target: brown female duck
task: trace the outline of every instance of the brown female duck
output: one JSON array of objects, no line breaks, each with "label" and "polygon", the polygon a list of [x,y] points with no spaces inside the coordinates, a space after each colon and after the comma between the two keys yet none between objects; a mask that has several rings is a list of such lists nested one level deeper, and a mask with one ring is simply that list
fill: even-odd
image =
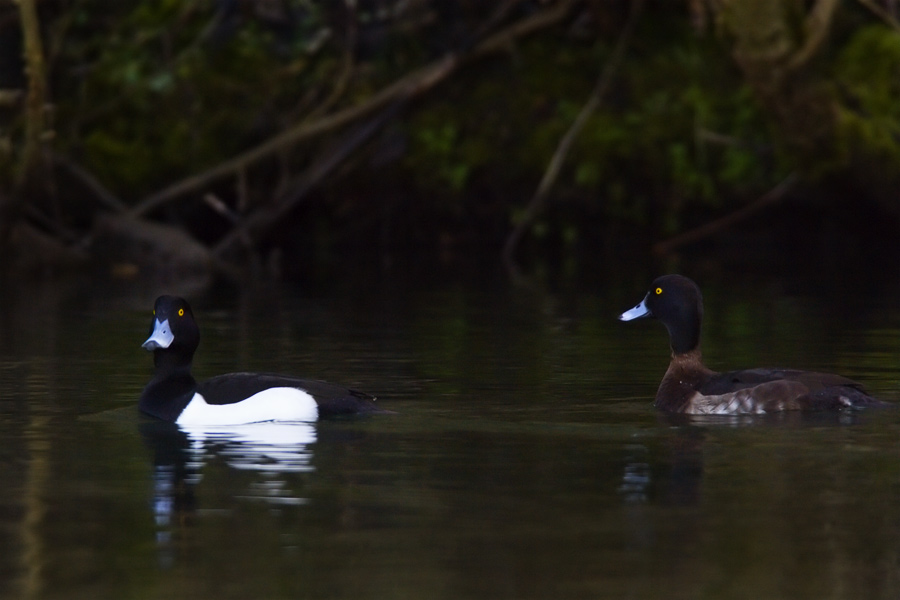
[{"label": "brown female duck", "polygon": [[638,305],[618,316],[623,321],[652,317],[660,320],[669,332],[672,355],[670,364],[657,392],[655,404],[659,409],[674,413],[735,415],[797,410],[831,410],[886,405],[866,393],[861,384],[838,375],[787,369],[753,369],[716,374],[702,363],[699,342],[703,310],[701,291],[693,281],[680,275],[665,275],[655,280],[644,298]]}]

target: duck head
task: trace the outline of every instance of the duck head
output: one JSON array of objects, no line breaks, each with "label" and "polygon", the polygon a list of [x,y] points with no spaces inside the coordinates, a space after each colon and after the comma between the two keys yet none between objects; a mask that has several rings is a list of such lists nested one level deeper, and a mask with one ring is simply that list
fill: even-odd
[{"label": "duck head", "polygon": [[618,319],[622,321],[629,321],[644,318],[655,318],[663,323],[669,332],[671,348],[674,354],[685,354],[698,349],[703,312],[702,296],[698,286],[692,280],[680,275],[665,275],[654,280],[642,301],[633,308],[622,313]]}]

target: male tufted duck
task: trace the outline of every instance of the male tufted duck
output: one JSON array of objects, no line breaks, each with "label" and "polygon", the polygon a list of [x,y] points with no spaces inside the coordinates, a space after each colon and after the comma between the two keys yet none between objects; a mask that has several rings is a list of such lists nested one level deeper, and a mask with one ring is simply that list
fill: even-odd
[{"label": "male tufted duck", "polygon": [[655,280],[644,298],[638,305],[618,316],[623,321],[651,317],[659,319],[669,331],[672,356],[670,364],[657,392],[655,403],[659,409],[672,413],[736,415],[795,410],[824,410],[886,405],[867,394],[861,384],[838,375],[785,369],[753,369],[723,373],[717,373],[702,365],[699,342],[703,309],[701,292],[693,281],[680,275],[665,275]]},{"label": "male tufted duck", "polygon": [[198,384],[191,374],[192,359],[199,343],[199,330],[190,307],[184,299],[172,296],[161,296],[156,300],[150,336],[141,346],[154,353],[155,374],[143,391],[139,404],[140,411],[157,418],[182,425],[232,425],[272,421],[314,421],[321,417],[362,413],[381,412],[375,405],[373,396],[328,383],[272,374],[234,373],[214,377]]}]

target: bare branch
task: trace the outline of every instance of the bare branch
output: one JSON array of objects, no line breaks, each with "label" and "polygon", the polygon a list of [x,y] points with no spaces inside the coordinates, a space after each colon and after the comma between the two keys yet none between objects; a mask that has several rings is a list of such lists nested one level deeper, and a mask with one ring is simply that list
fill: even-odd
[{"label": "bare branch", "polygon": [[894,16],[889,12],[872,0],[859,0],[860,4],[861,4],[881,19],[888,25],[897,31],[900,31],[900,24]]},{"label": "bare branch", "polygon": [[195,191],[217,180],[230,175],[301,141],[339,128],[365,116],[395,100],[409,98],[423,93],[445,79],[460,63],[463,58],[476,57],[503,50],[510,40],[533,32],[558,22],[565,18],[575,4],[574,0],[562,0],[553,7],[529,17],[486,39],[475,47],[470,55],[463,57],[448,55],[401,78],[380,91],[363,103],[331,114],[311,122],[303,122],[274,137],[260,145],[221,163],[207,170],[184,179],[147,197],[129,211],[130,216],[141,216],[153,211],[187,193]]},{"label": "bare branch", "polygon": [[629,42],[642,7],[643,0],[633,0],[631,11],[623,29],[620,34],[612,54],[604,66],[587,101],[580,111],[572,125],[560,141],[546,169],[543,177],[522,218],[508,237],[503,250],[504,262],[511,271],[515,271],[515,253],[521,240],[536,218],[544,210],[549,192],[557,180],[559,173],[573,143],[580,133],[589,118],[600,105],[623,58],[625,50]]},{"label": "bare branch", "polygon": [[678,235],[666,241],[657,243],[652,250],[658,255],[666,255],[679,247],[690,244],[711,236],[757,213],[762,209],[783,199],[799,180],[797,173],[791,173],[776,186],[753,202],[730,214]]},{"label": "bare branch", "polygon": [[818,0],[804,22],[805,33],[803,46],[794,52],[787,66],[788,71],[798,70],[808,63],[816,54],[827,36],[833,16],[840,0]]},{"label": "bare branch", "polygon": [[95,196],[102,204],[111,210],[118,213],[123,213],[127,210],[127,206],[117,197],[104,186],[99,180],[86,170],[68,158],[59,154],[53,154],[53,162],[64,168],[73,176],[81,181]]}]

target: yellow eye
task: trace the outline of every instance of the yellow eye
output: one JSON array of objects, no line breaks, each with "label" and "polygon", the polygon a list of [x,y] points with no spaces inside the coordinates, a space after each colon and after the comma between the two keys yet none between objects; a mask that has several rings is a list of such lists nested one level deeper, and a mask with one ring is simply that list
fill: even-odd
[{"label": "yellow eye", "polygon": [[184,309],[182,308],[180,308],[178,312],[179,317],[184,315]]},{"label": "yellow eye", "polygon": [[662,288],[658,287],[655,290],[655,294],[657,295],[661,295],[663,291]]}]

